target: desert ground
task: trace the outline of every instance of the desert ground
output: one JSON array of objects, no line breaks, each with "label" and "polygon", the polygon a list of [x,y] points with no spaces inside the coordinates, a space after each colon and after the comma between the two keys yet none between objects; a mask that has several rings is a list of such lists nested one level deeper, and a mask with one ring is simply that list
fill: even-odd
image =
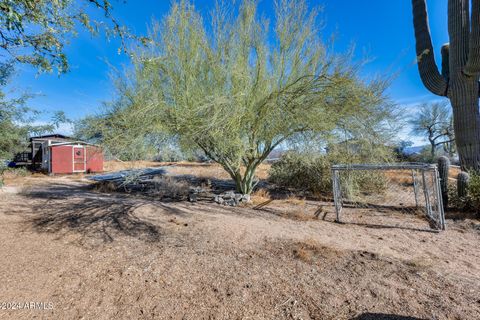
[{"label": "desert ground", "polygon": [[[2,246],[0,269],[0,319],[319,319],[480,319],[480,221],[472,218],[447,215],[447,230],[439,233],[424,227],[426,223],[420,217],[360,211],[358,220],[352,219],[343,224],[335,223],[333,203],[293,197],[275,200],[259,208],[267,193],[260,191],[254,195],[252,204],[239,207],[226,207],[210,201],[162,201],[153,197],[99,190],[84,176],[48,176],[36,174],[23,177],[6,177],[7,184],[0,193],[0,242]],[[226,178],[216,165],[170,164],[170,174]],[[49,309],[13,308],[27,302],[45,302]],[[108,163],[107,170],[125,169],[119,163]],[[264,177],[268,170],[264,166],[259,174]],[[142,163],[141,166],[159,166],[154,163]],[[321,214],[317,219],[314,214],[320,209]],[[409,224],[397,224],[405,219]]]}]

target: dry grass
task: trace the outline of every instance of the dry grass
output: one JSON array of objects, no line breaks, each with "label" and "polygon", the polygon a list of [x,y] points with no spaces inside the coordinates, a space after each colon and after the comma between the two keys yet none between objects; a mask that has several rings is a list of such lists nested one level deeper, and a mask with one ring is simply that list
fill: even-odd
[{"label": "dry grass", "polygon": [[318,217],[313,214],[309,214],[305,209],[296,209],[292,211],[286,211],[281,214],[281,216],[285,218],[299,221],[303,221],[318,220]]},{"label": "dry grass", "polygon": [[306,263],[313,263],[316,258],[322,257],[324,258],[339,255],[339,252],[331,248],[328,248],[322,245],[316,240],[312,238],[308,238],[300,242],[296,242],[293,246],[293,254],[294,258],[298,259]]},{"label": "dry grass", "polygon": [[213,179],[223,179],[227,180],[231,178],[226,171],[218,164],[214,163],[200,163],[184,162],[175,163],[169,170],[172,173],[178,175],[189,175],[194,176],[198,178]]},{"label": "dry grass", "polygon": [[382,172],[389,181],[397,183],[401,185],[408,185],[413,183],[413,181],[412,174],[410,170],[391,170],[393,171],[388,171]]},{"label": "dry grass", "polygon": [[113,192],[117,190],[117,187],[113,182],[109,181],[101,181],[97,183],[96,182],[94,189],[99,192],[104,193],[109,193]]},{"label": "dry grass", "polygon": [[415,270],[418,271],[424,271],[428,269],[434,265],[433,261],[429,258],[423,257],[419,257],[421,258],[416,258],[406,261],[406,265],[407,265],[411,267]]},{"label": "dry grass", "polygon": [[269,175],[269,171],[271,167],[271,164],[267,163],[262,163],[262,165],[261,163],[257,169],[256,174],[256,175],[259,179],[264,180],[268,179]]},{"label": "dry grass", "polygon": [[257,189],[256,191],[251,194],[251,200],[253,205],[258,205],[266,202],[267,201],[271,200],[271,196],[267,189]]},{"label": "dry grass", "polygon": [[9,169],[5,171],[4,171],[2,175],[3,180],[5,185],[13,184],[17,184],[21,183],[25,181],[28,176],[29,178],[32,174],[29,171],[21,169]]},{"label": "dry grass", "polygon": [[[413,182],[412,174],[410,170],[396,170],[394,171],[388,171],[384,172],[385,175],[390,181],[399,183],[400,184],[412,184]],[[451,167],[449,171],[449,178],[452,179],[456,180],[458,175],[461,171],[459,168],[455,168]]]},{"label": "dry grass", "polygon": [[295,205],[299,205],[304,206],[305,204],[306,203],[304,198],[293,196],[289,196],[285,201],[286,203]]},{"label": "dry grass", "polygon": [[104,171],[107,172],[126,170],[141,168],[154,167],[163,166],[169,164],[167,163],[158,162],[150,161],[122,161],[113,160],[109,161],[105,161],[104,164]]},{"label": "dry grass", "polygon": [[460,168],[456,168],[450,167],[449,172],[449,177],[452,178],[457,179],[458,174],[462,171],[461,170]]},{"label": "dry grass", "polygon": [[[183,175],[193,175],[197,177],[224,179],[230,179],[230,177],[226,171],[222,167],[222,166],[216,163],[200,163],[183,161],[179,162],[165,162],[143,161],[125,161],[125,162],[113,160],[104,162],[104,171],[108,172],[115,171],[134,169],[151,167],[172,166],[171,171],[176,174]],[[261,164],[257,169],[256,176],[262,180],[268,179],[268,172],[271,166],[270,164]]]},{"label": "dry grass", "polygon": [[155,180],[155,188],[154,193],[156,197],[162,198],[179,199],[183,199],[187,197],[189,193],[189,184],[184,181],[178,181],[171,177],[165,177],[157,177],[153,180]]}]

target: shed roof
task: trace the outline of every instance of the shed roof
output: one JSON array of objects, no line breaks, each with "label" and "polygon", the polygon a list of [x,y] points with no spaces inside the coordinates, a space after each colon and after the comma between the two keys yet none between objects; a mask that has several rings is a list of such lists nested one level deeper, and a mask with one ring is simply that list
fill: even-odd
[{"label": "shed roof", "polygon": [[52,147],[59,146],[78,145],[98,146],[97,147],[99,146],[97,145],[83,141],[77,140],[79,141],[77,141],[71,140],[73,141],[57,142],[53,143],[49,146]]},{"label": "shed roof", "polygon": [[30,141],[40,139],[38,140],[51,139],[62,139],[69,140],[74,138],[60,134],[50,134],[48,135],[42,135],[38,136],[30,137]]}]

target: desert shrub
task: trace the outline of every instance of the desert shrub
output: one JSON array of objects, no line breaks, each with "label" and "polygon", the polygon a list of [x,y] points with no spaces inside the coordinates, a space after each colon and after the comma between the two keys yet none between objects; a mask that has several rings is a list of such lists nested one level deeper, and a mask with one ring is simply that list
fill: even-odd
[{"label": "desert shrub", "polygon": [[341,176],[342,184],[342,196],[348,199],[353,199],[360,194],[382,194],[386,191],[387,187],[387,179],[383,173],[384,172],[372,171],[353,171]]},{"label": "desert shrub", "polygon": [[155,161],[166,162],[176,162],[180,161],[185,160],[185,156],[178,148],[174,148],[170,146],[167,146],[158,151],[158,156],[157,154],[154,158]]},{"label": "desert shrub", "polygon": [[20,177],[25,177],[29,175],[30,175],[30,173],[27,169],[23,167],[15,168],[11,168],[5,165],[1,165],[3,166],[0,166],[0,187],[4,185],[4,178],[13,179]]},{"label": "desert shrub", "polygon": [[468,195],[470,198],[471,204],[473,208],[477,213],[480,212],[480,174],[477,172],[471,172],[470,175],[470,179],[468,187]]},{"label": "desert shrub", "polygon": [[7,164],[3,161],[0,160],[0,188],[3,187],[4,183],[4,178],[3,173],[4,175],[5,170],[7,170]]},{"label": "desert shrub", "polygon": [[469,196],[464,197],[460,197],[458,196],[458,192],[456,184],[450,184],[448,187],[448,198],[449,196],[448,206],[452,208],[457,209],[461,211],[470,211],[473,209],[472,206],[472,202]]},{"label": "desert shrub", "polygon": [[464,211],[474,211],[480,214],[480,173],[473,171],[469,173],[470,178],[467,190],[467,196],[463,197],[459,197],[457,188],[456,184],[449,185],[449,206]]},{"label": "desert shrub", "polygon": [[117,191],[118,187],[114,182],[108,181],[99,181],[101,182],[97,182],[94,186],[94,190],[95,190],[102,193],[110,193],[116,191]]},{"label": "desert shrub", "polygon": [[269,174],[269,179],[274,183],[281,186],[317,193],[321,193],[331,189],[331,180],[330,163],[325,155],[306,153],[289,152],[282,156],[280,160],[272,165]]},{"label": "desert shrub", "polygon": [[184,199],[188,196],[190,187],[187,181],[176,180],[175,178],[165,176],[155,177],[154,182],[154,187],[153,194],[160,199],[164,198],[177,199]]},{"label": "desert shrub", "polygon": [[5,174],[17,177],[25,177],[29,175],[30,175],[30,171],[29,171],[24,167],[19,167],[17,168],[8,168],[5,170]]},{"label": "desert shrub", "polygon": [[[270,181],[278,185],[318,194],[331,193],[332,185],[331,166],[335,164],[346,163],[364,163],[387,162],[391,161],[389,157],[381,158],[375,158],[360,154],[353,154],[333,149],[324,154],[303,152],[289,152],[283,155],[280,160],[272,165],[269,173]],[[386,178],[381,172],[359,171],[342,175],[342,183],[344,195],[349,198],[353,197],[360,192],[381,193],[386,189]]]}]

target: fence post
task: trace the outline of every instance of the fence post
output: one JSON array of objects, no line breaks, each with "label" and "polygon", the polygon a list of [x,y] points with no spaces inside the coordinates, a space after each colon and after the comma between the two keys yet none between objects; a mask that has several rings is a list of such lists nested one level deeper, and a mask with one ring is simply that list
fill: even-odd
[{"label": "fence post", "polygon": [[332,174],[333,190],[334,200],[336,215],[336,222],[340,222],[341,202],[341,191],[340,186],[339,175],[338,170],[334,169],[332,169]]},{"label": "fence post", "polygon": [[416,172],[413,168],[412,170],[412,174],[413,184],[414,193],[416,208],[418,208],[418,202],[419,204],[418,197],[418,185],[417,181]]},{"label": "fence post", "polygon": [[426,210],[427,216],[432,219],[432,208],[430,202],[430,195],[429,193],[425,175],[425,171],[426,170],[422,169],[422,174],[423,188],[425,200]]},{"label": "fence post", "polygon": [[445,230],[446,229],[445,222],[445,217],[443,201],[443,190],[441,190],[441,184],[439,172],[436,167],[435,170],[435,187],[437,195],[437,203],[439,219],[440,228],[441,230]]}]

